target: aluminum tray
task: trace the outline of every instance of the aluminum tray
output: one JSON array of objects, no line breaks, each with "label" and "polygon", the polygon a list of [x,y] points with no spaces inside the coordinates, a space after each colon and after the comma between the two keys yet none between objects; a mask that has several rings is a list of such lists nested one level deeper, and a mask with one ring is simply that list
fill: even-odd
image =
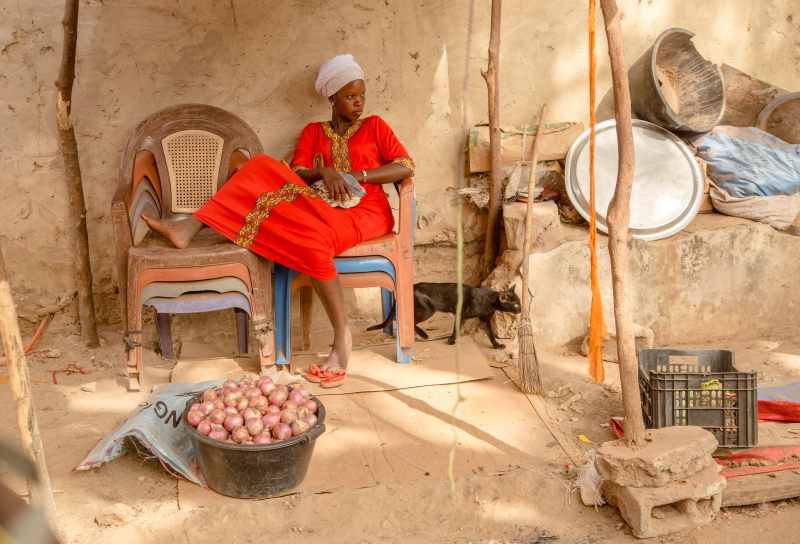
[{"label": "aluminum tray", "polygon": [[[671,132],[645,121],[632,120],[636,162],[631,199],[631,218],[629,230],[634,237],[645,240],[655,240],[667,237],[678,232],[694,219],[701,205],[704,188],[704,178],[691,150]],[[605,233],[609,232],[606,221],[607,210],[616,186],[618,155],[615,119],[596,124],[596,151],[595,160],[597,229]],[[565,177],[567,191],[574,206],[585,219],[589,221],[589,143],[590,133],[588,129],[578,137],[570,148],[566,158]]]}]

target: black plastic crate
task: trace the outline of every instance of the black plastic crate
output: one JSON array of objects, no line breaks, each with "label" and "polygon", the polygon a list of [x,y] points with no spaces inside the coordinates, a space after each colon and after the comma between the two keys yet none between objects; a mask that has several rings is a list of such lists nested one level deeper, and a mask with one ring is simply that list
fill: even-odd
[{"label": "black plastic crate", "polygon": [[734,353],[726,350],[643,349],[639,351],[639,381],[644,419],[647,428],[660,428],[682,425],[699,426],[714,434],[720,446],[728,448],[757,446],[757,372],[741,372],[736,369]]}]

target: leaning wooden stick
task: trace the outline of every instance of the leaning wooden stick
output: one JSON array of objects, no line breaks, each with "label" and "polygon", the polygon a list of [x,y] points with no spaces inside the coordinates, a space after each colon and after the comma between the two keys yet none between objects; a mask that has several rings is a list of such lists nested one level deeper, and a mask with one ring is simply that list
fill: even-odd
[{"label": "leaning wooden stick", "polygon": [[498,237],[497,223],[499,219],[502,194],[502,171],[500,126],[499,65],[500,33],[501,12],[502,0],[492,0],[488,69],[480,72],[487,83],[488,97],[488,116],[490,135],[491,181],[487,228],[487,237],[485,245],[483,279],[487,278],[494,268],[495,259],[497,255]]},{"label": "leaning wooden stick", "polygon": [[607,217],[616,331],[616,337],[625,419],[625,437],[631,447],[639,447],[645,444],[645,432],[638,381],[638,364],[636,355],[629,281],[627,238],[630,219],[630,205],[635,163],[630,94],[619,12],[615,0],[600,0],[606,32],[612,73],[618,150],[618,173],[615,193],[609,205]]},{"label": "leaning wooden stick", "polygon": [[520,385],[523,392],[543,396],[544,388],[539,368],[539,364],[534,342],[532,326],[530,322],[529,263],[532,217],[536,179],[536,169],[538,161],[540,139],[544,134],[547,109],[546,103],[542,107],[534,143],[528,187],[527,207],[526,211],[524,236],[523,259],[522,311],[519,335],[519,345],[520,361],[519,365]]},{"label": "leaning wooden stick", "polygon": [[2,255],[0,249],[0,333],[6,355],[10,382],[21,443],[23,451],[34,463],[38,481],[30,478],[27,481],[31,505],[42,509],[54,533],[59,534],[56,511],[33,403],[27,364],[18,324],[18,320]]}]

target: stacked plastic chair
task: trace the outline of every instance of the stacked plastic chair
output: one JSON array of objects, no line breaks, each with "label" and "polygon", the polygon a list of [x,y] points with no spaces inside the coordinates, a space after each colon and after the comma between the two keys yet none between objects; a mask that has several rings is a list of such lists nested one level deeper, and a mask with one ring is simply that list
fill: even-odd
[{"label": "stacked plastic chair", "polygon": [[264,152],[257,135],[243,120],[226,111],[209,105],[185,104],[165,108],[144,119],[129,134],[122,153],[120,168],[120,183],[112,201],[112,218],[114,226],[119,291],[130,389],[139,390],[143,384],[141,313],[143,304],[154,308],[162,352],[165,357],[174,356],[168,319],[171,313],[191,313],[233,308],[236,313],[240,352],[247,352],[250,315],[259,347],[258,353],[262,368],[275,362],[274,350],[271,277],[268,262],[248,250],[235,245],[211,229],[202,229],[186,249],[176,249],[167,241],[149,230],[139,216],[142,212],[169,219],[187,217],[202,206],[251,156]]}]

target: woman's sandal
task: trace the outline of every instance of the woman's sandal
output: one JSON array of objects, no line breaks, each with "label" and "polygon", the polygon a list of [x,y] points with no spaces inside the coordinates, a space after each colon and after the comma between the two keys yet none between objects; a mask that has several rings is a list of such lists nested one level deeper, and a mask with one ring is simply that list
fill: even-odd
[{"label": "woman's sandal", "polygon": [[345,381],[347,372],[346,369],[338,369],[331,372],[324,372],[327,376],[321,381],[320,386],[323,388],[331,388],[341,386]]},{"label": "woman's sandal", "polygon": [[321,383],[330,374],[322,370],[319,366],[315,364],[311,364],[309,367],[309,372],[304,376],[307,381],[313,383]]}]

